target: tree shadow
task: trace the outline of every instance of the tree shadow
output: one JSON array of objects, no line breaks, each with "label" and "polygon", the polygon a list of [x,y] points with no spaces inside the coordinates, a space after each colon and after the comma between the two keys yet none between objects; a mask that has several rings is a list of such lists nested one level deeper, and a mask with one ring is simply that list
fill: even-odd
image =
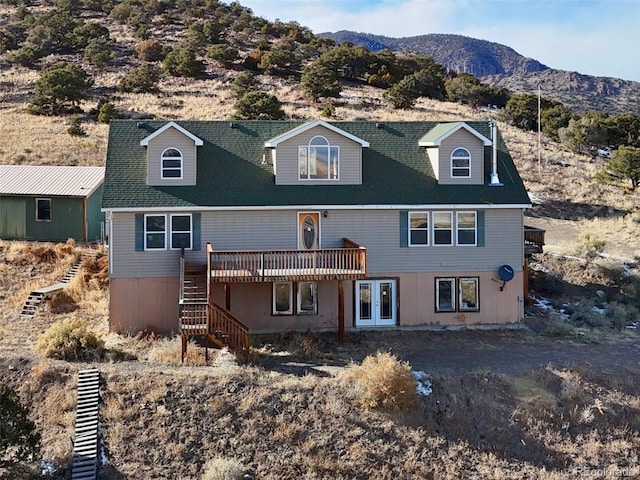
[{"label": "tree shadow", "polygon": [[594,204],[576,203],[565,200],[548,200],[541,204],[536,205],[525,214],[528,216],[538,218],[550,218],[564,220],[574,220],[600,218],[623,217],[627,212],[611,206]]}]

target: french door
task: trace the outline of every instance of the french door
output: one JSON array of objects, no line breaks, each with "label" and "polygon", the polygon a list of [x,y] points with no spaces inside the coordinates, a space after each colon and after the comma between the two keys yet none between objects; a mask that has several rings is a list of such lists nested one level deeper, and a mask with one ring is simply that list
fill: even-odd
[{"label": "french door", "polygon": [[355,282],[355,327],[378,326],[392,326],[397,324],[397,291],[396,280],[392,279],[383,279],[379,280],[359,280]]}]

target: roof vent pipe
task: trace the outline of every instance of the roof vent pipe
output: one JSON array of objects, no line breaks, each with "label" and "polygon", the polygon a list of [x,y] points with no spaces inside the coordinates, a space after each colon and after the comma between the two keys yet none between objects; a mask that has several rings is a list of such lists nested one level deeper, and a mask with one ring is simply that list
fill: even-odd
[{"label": "roof vent pipe", "polygon": [[490,174],[490,179],[489,186],[503,186],[499,179],[497,171],[497,125],[495,121],[491,120],[489,124],[491,130],[492,148],[492,170]]}]

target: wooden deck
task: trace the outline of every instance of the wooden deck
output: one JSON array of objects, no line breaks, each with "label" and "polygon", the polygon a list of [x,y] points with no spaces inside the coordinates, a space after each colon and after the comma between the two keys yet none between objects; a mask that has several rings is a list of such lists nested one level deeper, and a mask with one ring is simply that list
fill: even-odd
[{"label": "wooden deck", "polygon": [[543,253],[543,247],[545,244],[545,230],[538,228],[525,225],[524,228],[524,251],[526,256],[529,256],[535,253]]},{"label": "wooden deck", "polygon": [[215,251],[211,245],[207,243],[207,268],[212,282],[223,282],[227,283],[240,282],[306,281],[362,279],[366,277],[366,248],[343,238],[344,248],[304,250],[273,250]]}]

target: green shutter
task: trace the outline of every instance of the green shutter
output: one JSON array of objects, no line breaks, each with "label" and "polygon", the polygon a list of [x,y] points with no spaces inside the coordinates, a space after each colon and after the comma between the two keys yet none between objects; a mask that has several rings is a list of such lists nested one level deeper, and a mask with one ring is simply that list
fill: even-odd
[{"label": "green shutter", "polygon": [[144,214],[135,214],[135,251],[144,251]]},{"label": "green shutter", "polygon": [[195,252],[201,250],[201,213],[192,213],[192,229],[193,231],[192,248]]},{"label": "green shutter", "polygon": [[485,211],[477,211],[477,247],[485,247]]},{"label": "green shutter", "polygon": [[408,217],[408,211],[400,211],[400,247],[408,247],[408,226],[409,222]]}]

